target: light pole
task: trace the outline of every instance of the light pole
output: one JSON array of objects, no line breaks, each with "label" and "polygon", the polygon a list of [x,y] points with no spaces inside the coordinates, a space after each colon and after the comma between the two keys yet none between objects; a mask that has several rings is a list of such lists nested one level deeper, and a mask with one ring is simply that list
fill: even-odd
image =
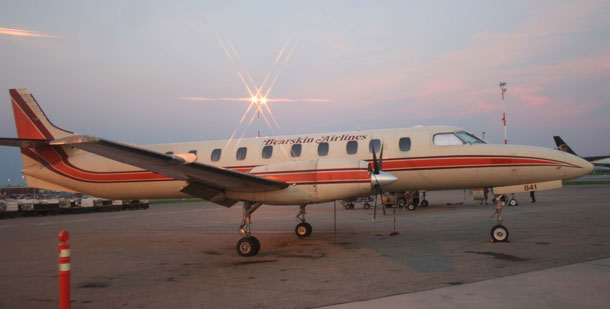
[{"label": "light pole", "polygon": [[[504,127],[505,139],[505,144],[507,144],[507,136],[506,117],[506,109],[504,105],[503,103],[503,105],[504,109],[502,118]],[[504,82],[500,81],[499,85],[501,89],[502,101],[504,100],[504,94],[507,90],[506,86],[508,82]]]}]

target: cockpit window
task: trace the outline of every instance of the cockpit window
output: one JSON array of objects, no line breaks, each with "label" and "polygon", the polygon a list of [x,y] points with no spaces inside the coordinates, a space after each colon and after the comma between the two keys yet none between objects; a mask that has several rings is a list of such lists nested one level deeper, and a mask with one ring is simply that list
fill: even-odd
[{"label": "cockpit window", "polygon": [[474,135],[468,132],[464,131],[458,131],[454,133],[459,137],[465,142],[469,144],[485,144],[485,142]]},{"label": "cockpit window", "polygon": [[433,136],[433,141],[434,145],[441,146],[458,145],[462,145],[465,143],[453,133],[438,133]]}]

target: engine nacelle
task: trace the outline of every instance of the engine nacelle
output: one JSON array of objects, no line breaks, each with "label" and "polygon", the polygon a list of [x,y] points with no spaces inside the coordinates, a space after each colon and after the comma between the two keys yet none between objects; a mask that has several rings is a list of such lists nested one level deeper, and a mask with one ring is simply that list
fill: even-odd
[{"label": "engine nacelle", "polygon": [[371,173],[367,162],[355,159],[319,159],[317,160],[288,162],[255,167],[249,173],[254,175],[288,183],[290,186],[284,189],[275,191],[253,193],[233,192],[227,192],[227,196],[236,199],[273,204],[304,204],[319,203],[368,195],[372,194],[371,181]]}]

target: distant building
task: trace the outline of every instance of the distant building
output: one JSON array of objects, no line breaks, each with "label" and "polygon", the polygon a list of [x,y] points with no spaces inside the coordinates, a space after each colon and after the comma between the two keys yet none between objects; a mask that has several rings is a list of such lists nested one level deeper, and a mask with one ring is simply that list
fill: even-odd
[{"label": "distant building", "polygon": [[41,193],[41,189],[28,187],[2,187],[4,188],[0,188],[0,196],[5,197],[9,196],[10,195],[33,195]]}]

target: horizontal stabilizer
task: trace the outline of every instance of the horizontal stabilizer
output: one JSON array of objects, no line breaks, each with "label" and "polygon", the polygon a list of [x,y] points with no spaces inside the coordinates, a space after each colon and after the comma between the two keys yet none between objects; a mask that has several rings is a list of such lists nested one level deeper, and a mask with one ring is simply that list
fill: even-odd
[{"label": "horizontal stabilizer", "polygon": [[50,140],[42,139],[34,139],[14,138],[0,138],[0,146],[22,147],[29,147],[37,145],[46,145],[48,144]]}]

